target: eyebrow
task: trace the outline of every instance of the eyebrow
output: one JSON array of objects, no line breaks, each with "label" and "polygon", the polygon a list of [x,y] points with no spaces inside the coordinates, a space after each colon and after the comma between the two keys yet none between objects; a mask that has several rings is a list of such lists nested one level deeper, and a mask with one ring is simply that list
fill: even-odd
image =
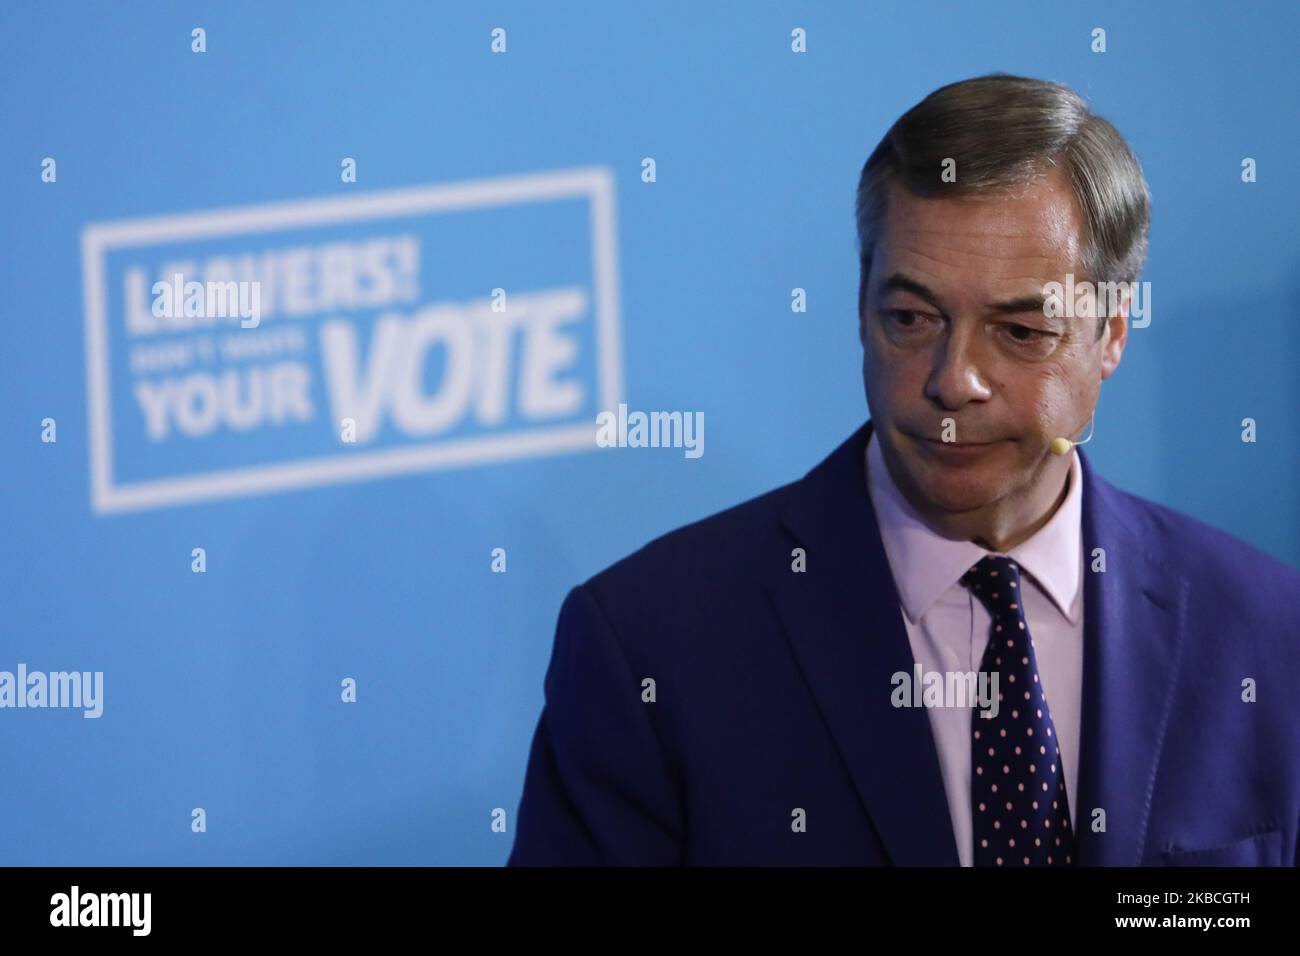
[{"label": "eyebrow", "polygon": [[899,273],[895,273],[883,281],[879,294],[882,298],[890,292],[895,291],[909,292],[929,302],[941,311],[945,311],[936,294],[923,284]]},{"label": "eyebrow", "polygon": [[[880,292],[881,297],[893,291],[909,292],[925,300],[945,312],[938,296],[924,284],[899,273],[895,273],[883,281]],[[1046,298],[1042,293],[994,303],[988,308],[995,313],[1007,315],[1029,313],[1043,314]]]},{"label": "eyebrow", "polygon": [[1027,296],[992,304],[991,310],[1000,314],[1014,314],[1032,312],[1043,314],[1046,299],[1043,294]]}]

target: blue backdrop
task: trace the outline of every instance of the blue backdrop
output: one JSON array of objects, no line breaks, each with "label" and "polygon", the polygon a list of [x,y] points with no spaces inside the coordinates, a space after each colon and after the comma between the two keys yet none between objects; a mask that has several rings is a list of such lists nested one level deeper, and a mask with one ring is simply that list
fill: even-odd
[{"label": "blue backdrop", "polygon": [[[1120,370],[1104,387],[1091,458],[1115,484],[1197,516],[1300,566],[1300,315],[1296,4],[1034,3],[540,5],[168,3],[0,5],[4,317],[0,346],[0,670],[103,672],[103,711],[0,709],[0,864],[500,864],[507,857],[557,611],[568,588],[662,532],[799,477],[866,418],[855,324],[854,186],[865,157],[897,115],[940,84],[996,70],[1070,83],[1129,138],[1153,189],[1151,326],[1133,330]],[[178,262],[213,276],[261,276],[262,325],[158,323],[131,297]],[[700,410],[709,426],[701,458],[670,448],[597,449],[588,436],[597,409]],[[1244,417],[1257,420],[1258,442],[1241,442]],[[794,287],[807,289],[807,312],[791,312]],[[791,52],[793,29],[806,29],[807,53]],[[1242,159],[1256,160],[1258,181],[1242,182]],[[361,429],[356,443],[342,438],[342,416]],[[1106,52],[1093,52],[1093,28],[1106,30]]]}]

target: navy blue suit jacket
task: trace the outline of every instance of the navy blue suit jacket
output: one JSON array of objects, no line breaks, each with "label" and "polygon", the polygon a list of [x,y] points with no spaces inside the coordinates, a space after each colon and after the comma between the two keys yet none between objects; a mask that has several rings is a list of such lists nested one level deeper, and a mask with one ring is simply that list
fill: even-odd
[{"label": "navy blue suit jacket", "polygon": [[[571,590],[563,604],[544,686],[545,704],[534,734],[509,865],[955,865],[959,859],[926,710],[891,706],[891,674],[913,669],[912,654],[865,482],[864,453],[869,421],[802,479],[661,537]],[[1116,489],[1095,474],[1082,452],[1085,634],[1077,820],[1079,865],[1296,865],[1300,791],[1300,574],[1251,546],[1190,517]],[[794,548],[806,551],[806,572],[792,571]],[[1243,680],[1257,685],[1257,702],[1243,702]],[[643,679],[654,679],[655,701],[643,701]],[[1097,548],[1105,550],[1105,571],[1092,571]],[[805,811],[806,831],[791,827],[797,808]],[[1094,830],[1097,808],[1105,811],[1105,832]]]}]

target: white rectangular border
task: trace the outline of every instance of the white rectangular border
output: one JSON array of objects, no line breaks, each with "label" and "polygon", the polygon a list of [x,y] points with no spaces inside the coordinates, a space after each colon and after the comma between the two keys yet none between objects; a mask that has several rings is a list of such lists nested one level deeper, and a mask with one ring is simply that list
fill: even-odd
[{"label": "white rectangular border", "polygon": [[99,515],[461,466],[471,463],[543,456],[595,447],[595,425],[567,423],[557,427],[321,457],[121,485],[113,483],[105,259],[107,251],[163,242],[210,238],[406,215],[582,197],[590,199],[598,388],[601,409],[615,409],[623,397],[613,174],[603,166],[470,181],[435,186],[388,190],[360,196],[304,200],[86,225],[81,234],[85,304],[86,361],[92,507]]}]

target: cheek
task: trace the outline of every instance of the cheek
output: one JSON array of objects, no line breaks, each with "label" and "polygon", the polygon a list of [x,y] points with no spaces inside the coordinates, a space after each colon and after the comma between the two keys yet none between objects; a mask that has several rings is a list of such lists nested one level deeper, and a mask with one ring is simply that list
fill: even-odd
[{"label": "cheek", "polygon": [[882,361],[880,352],[869,349],[864,354],[863,371],[866,395],[872,415],[882,424],[890,424],[905,414],[904,409],[912,400],[912,396],[920,394],[922,385],[912,385],[910,379],[910,372],[905,363],[896,360]]},{"label": "cheek", "polygon": [[919,390],[924,384],[928,373],[926,363],[913,353],[907,353],[891,347],[878,323],[873,323],[867,334],[867,340],[864,350],[864,373],[868,378],[870,391],[884,395],[894,395],[914,386]]},{"label": "cheek", "polygon": [[863,373],[869,398],[875,399],[888,391],[892,372],[891,364],[882,360],[882,350],[874,329],[868,329],[864,336],[863,361]]},{"label": "cheek", "polygon": [[1025,410],[1024,424],[1040,436],[1051,438],[1056,436],[1066,424],[1071,423],[1074,416],[1073,411],[1077,403],[1077,384],[1065,366],[1057,365],[1048,367],[1021,382],[1021,390],[1013,406]]}]

